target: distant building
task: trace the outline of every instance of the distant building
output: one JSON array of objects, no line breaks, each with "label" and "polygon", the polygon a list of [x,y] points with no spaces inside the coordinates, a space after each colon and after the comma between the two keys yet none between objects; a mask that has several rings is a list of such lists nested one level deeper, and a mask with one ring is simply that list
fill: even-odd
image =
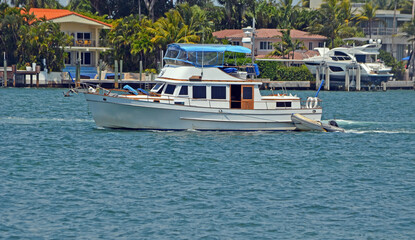
[{"label": "distant building", "polygon": [[[397,29],[393,28],[394,10],[377,10],[376,16],[379,20],[373,22],[371,30],[372,32],[372,39],[382,39],[382,49],[388,52],[393,53],[395,58],[398,60],[400,60],[408,55],[408,48],[410,47],[410,43],[407,38],[403,36],[403,34],[401,30],[402,26],[405,22],[409,22],[412,18],[411,14],[401,14],[400,11],[396,11],[396,17]],[[361,26],[367,38],[371,37],[370,36],[369,27],[369,22],[363,22]],[[393,52],[393,44],[395,48]]]},{"label": "distant building", "polygon": [[[254,52],[255,56],[261,58],[265,57],[274,50],[273,44],[281,41],[281,35],[282,37],[281,29],[256,29]],[[307,32],[292,29],[290,33],[292,40],[296,40],[297,39],[302,41],[304,45],[305,49],[311,50],[317,47],[323,47],[324,43],[327,39],[326,37],[319,35],[311,34]],[[251,43],[243,43],[242,40],[247,37],[242,29],[228,29],[219,31],[213,33],[213,36],[219,39],[226,39],[234,45],[240,45],[251,49]]]},{"label": "distant building", "polygon": [[99,34],[101,29],[111,29],[111,25],[85,16],[68,10],[60,9],[50,9],[32,8],[28,11],[33,14],[38,18],[45,18],[49,21],[59,23],[61,27],[61,31],[73,37],[73,46],[69,46],[65,47],[65,51],[68,52],[69,57],[64,64],[67,66],[75,66],[76,62],[76,59],[81,59],[81,66],[95,67],[98,65],[99,53],[110,49],[110,48],[100,46],[99,40],[100,38]]},{"label": "distant building", "polygon": [[[410,44],[407,38],[404,37],[401,31],[401,28],[404,23],[411,21],[412,17],[411,14],[401,14],[399,10],[396,11],[396,23],[397,29],[395,29],[393,24],[394,16],[394,10],[376,10],[376,17],[378,20],[372,22],[372,34],[371,38],[375,40],[380,39],[382,40],[382,49],[393,54],[396,59],[399,60],[409,55]],[[352,3],[352,11],[354,15],[359,14],[361,9],[364,3]],[[317,9],[321,7],[323,0],[310,0],[310,9]],[[361,22],[360,24],[368,40],[370,37],[369,26],[368,22]]]}]

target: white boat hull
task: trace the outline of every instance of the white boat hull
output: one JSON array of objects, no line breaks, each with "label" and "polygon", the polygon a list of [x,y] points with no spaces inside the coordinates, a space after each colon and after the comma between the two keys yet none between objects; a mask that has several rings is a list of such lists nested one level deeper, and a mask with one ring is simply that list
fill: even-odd
[{"label": "white boat hull", "polygon": [[243,131],[278,131],[295,130],[296,128],[291,119],[292,113],[299,113],[306,117],[317,121],[321,120],[322,108],[308,109],[304,108],[298,109],[268,110],[254,110],[226,109],[197,107],[140,101],[122,98],[86,93],[85,96],[97,126],[108,128],[121,128],[151,130],[221,130],[230,131],[234,130]]}]

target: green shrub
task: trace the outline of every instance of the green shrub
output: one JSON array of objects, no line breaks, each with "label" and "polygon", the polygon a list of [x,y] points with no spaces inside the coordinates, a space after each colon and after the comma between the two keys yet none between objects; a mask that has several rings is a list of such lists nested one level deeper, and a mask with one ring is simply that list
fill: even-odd
[{"label": "green shrub", "polygon": [[392,55],[392,54],[381,49],[379,52],[380,52],[379,57],[384,63],[387,66],[391,66],[392,68],[391,73],[393,73],[395,78],[398,79],[403,79],[403,78],[405,71],[405,67],[403,62],[401,61],[397,61]]},{"label": "green shrub", "polygon": [[313,81],[314,79],[312,75],[305,65],[301,65],[300,67],[288,67],[284,66],[282,62],[270,61],[257,61],[258,66],[260,71],[260,78],[268,78],[272,81]]}]

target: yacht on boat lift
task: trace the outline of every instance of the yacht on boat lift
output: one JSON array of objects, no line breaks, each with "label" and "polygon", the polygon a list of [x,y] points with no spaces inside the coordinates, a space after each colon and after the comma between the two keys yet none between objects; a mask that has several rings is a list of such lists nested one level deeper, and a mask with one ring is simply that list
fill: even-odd
[{"label": "yacht on boat lift", "polygon": [[[334,85],[343,85],[345,81],[346,69],[355,69],[360,66],[361,80],[362,85],[378,85],[389,80],[394,75],[390,73],[391,68],[386,66],[378,59],[379,51],[381,47],[381,43],[380,39],[376,41],[369,39],[369,43],[362,46],[344,47],[340,47],[331,49],[325,48],[315,48],[319,53],[319,55],[304,59],[304,63],[313,75],[317,75],[317,68],[320,68],[320,74],[322,74],[322,67],[329,67],[330,81]],[[352,71],[350,76],[352,77],[357,73]]]},{"label": "yacht on boat lift", "polygon": [[322,114],[321,100],[316,97],[309,97],[304,103],[297,95],[287,94],[275,94],[263,97],[260,92],[261,81],[249,78],[246,71],[241,71],[234,67],[225,66],[225,52],[243,53],[249,54],[251,50],[241,46],[204,44],[170,44],[164,57],[165,65],[155,80],[159,82],[149,91],[125,86],[123,90],[96,88],[90,87],[85,96],[92,114],[97,126],[108,128],[119,128],[149,130],[190,130],[261,131],[298,130],[291,118],[293,114],[299,114],[314,121],[320,121]]}]

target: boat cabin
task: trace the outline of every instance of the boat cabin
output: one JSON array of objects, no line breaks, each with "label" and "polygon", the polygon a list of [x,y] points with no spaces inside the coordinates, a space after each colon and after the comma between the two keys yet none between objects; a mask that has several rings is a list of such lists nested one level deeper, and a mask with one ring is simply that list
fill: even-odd
[{"label": "boat cabin", "polygon": [[241,46],[219,45],[171,44],[168,48],[164,58],[166,64],[156,79],[159,83],[154,86],[146,97],[140,96],[135,97],[141,99],[146,98],[150,101],[188,106],[213,108],[224,109],[244,109],[248,110],[259,109],[284,109],[301,108],[300,98],[292,95],[287,96],[283,94],[271,96],[262,96],[259,88],[263,82],[246,78],[247,72],[239,69],[235,66],[227,66],[225,63],[225,52],[244,53],[250,53],[250,49]]}]

